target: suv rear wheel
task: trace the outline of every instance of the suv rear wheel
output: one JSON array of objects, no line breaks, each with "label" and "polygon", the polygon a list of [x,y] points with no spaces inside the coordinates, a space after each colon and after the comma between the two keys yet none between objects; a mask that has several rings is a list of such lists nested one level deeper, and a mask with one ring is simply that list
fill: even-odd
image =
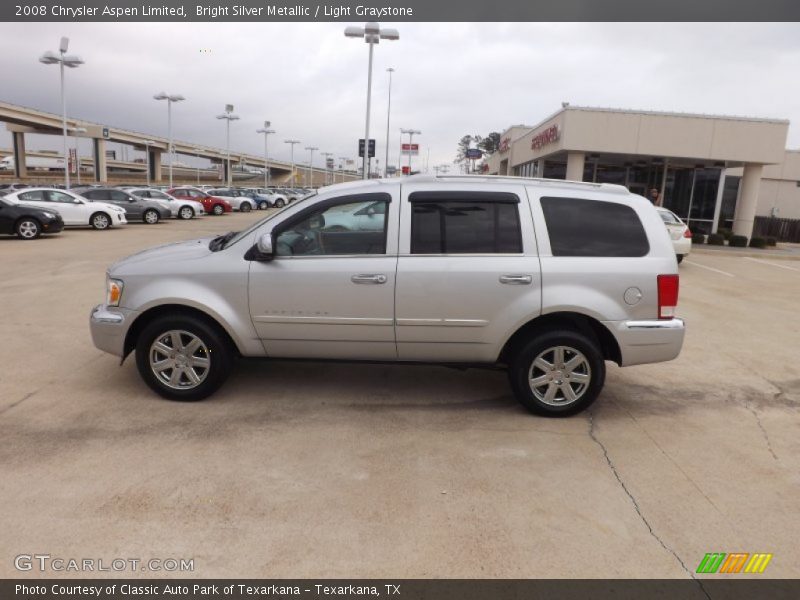
[{"label": "suv rear wheel", "polygon": [[183,401],[195,401],[204,399],[217,390],[228,377],[233,361],[233,354],[226,336],[218,328],[202,319],[189,315],[167,315],[156,319],[146,326],[139,335],[136,348],[136,363],[140,374],[149,387],[167,399]]},{"label": "suv rear wheel", "polygon": [[605,376],[605,361],[596,341],[579,332],[567,330],[551,330],[536,337],[523,346],[516,354],[509,368],[510,382],[517,398],[531,412],[546,416],[568,416],[584,410],[595,401],[603,387]]}]

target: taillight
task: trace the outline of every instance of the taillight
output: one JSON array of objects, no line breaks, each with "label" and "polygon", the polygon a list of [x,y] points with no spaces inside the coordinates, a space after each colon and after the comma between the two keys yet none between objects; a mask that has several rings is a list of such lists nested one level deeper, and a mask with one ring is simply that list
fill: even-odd
[{"label": "taillight", "polygon": [[692,234],[689,228],[686,228],[683,234],[683,237],[686,238],[692,238]]},{"label": "taillight", "polygon": [[675,314],[675,309],[678,303],[679,283],[679,275],[676,274],[672,275],[657,275],[658,295],[658,319],[672,319]]}]

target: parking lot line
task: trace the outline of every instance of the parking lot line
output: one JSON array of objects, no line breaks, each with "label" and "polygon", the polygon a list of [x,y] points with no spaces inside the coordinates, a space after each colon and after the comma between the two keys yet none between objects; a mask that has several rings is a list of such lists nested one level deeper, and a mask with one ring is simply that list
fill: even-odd
[{"label": "parking lot line", "polygon": [[735,277],[733,274],[711,267],[692,261],[684,260],[684,263],[699,267],[705,269],[724,275],[731,277]]},{"label": "parking lot line", "polygon": [[751,261],[768,265],[775,267],[793,271],[800,272],[800,269],[792,267],[785,265],[778,264],[764,260],[750,257],[742,257],[746,260],[750,260]]}]

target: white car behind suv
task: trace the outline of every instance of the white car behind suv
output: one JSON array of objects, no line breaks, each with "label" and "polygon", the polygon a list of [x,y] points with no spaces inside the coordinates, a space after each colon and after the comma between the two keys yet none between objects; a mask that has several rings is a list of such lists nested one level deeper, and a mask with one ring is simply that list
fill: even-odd
[{"label": "white car behind suv", "polygon": [[95,229],[102,230],[127,224],[125,210],[115,205],[103,202],[92,202],[70,191],[47,188],[26,188],[6,195],[17,201],[44,209],[55,210],[61,215],[66,226],[90,226]]}]

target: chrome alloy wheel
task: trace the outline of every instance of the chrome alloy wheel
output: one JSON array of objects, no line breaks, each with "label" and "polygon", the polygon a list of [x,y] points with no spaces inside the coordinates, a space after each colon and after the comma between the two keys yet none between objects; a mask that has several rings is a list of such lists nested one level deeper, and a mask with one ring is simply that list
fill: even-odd
[{"label": "chrome alloy wheel", "polygon": [[530,388],[536,398],[545,404],[552,406],[564,406],[574,403],[582,397],[590,385],[592,373],[588,360],[579,350],[566,346],[557,346],[546,349],[535,358],[529,370],[528,377]]},{"label": "chrome alloy wheel", "polygon": [[39,227],[37,223],[31,220],[26,219],[19,224],[17,230],[20,236],[25,239],[32,239],[38,236],[39,231]]},{"label": "chrome alloy wheel", "polygon": [[186,220],[190,219],[194,216],[194,212],[192,208],[188,206],[185,206],[180,209],[179,214],[182,219]]},{"label": "chrome alloy wheel", "polygon": [[150,368],[160,383],[172,389],[183,390],[193,389],[202,383],[206,378],[209,372],[210,362],[210,354],[207,347],[199,337],[185,330],[170,330],[157,337],[150,347],[149,356]]},{"label": "chrome alloy wheel", "polygon": [[158,223],[159,219],[159,215],[155,210],[149,210],[144,212],[144,219],[147,224],[154,224]]}]

